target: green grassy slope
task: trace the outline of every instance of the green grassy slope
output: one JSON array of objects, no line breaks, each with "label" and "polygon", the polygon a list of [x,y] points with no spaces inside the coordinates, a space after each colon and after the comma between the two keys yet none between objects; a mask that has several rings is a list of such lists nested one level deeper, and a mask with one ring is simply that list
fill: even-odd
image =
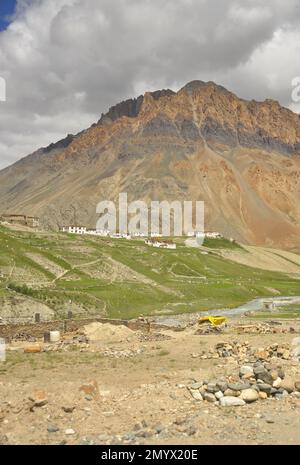
[{"label": "green grassy slope", "polygon": [[252,268],[224,259],[214,252],[214,243],[204,244],[212,248],[208,254],[202,254],[200,249],[186,247],[179,240],[177,250],[168,250],[154,249],[144,244],[142,240],[131,241],[105,238],[87,237],[55,233],[34,233],[13,231],[0,226],[0,298],[18,293],[26,295],[45,303],[56,311],[58,315],[63,315],[67,308],[80,307],[84,312],[118,318],[127,318],[160,313],[179,313],[206,310],[225,306],[232,307],[259,296],[269,296],[279,292],[283,295],[300,295],[300,280],[282,273],[270,272]]}]

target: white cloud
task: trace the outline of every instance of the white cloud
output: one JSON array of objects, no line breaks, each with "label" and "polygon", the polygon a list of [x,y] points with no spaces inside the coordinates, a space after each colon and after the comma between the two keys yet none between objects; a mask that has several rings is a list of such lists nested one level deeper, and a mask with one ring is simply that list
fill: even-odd
[{"label": "white cloud", "polygon": [[0,75],[7,81],[7,102],[0,102],[0,168],[41,146],[45,146],[70,132],[74,133],[90,125],[112,104],[145,91],[166,87],[177,88],[193,79],[214,80],[244,97],[262,99],[267,97],[276,98],[286,105],[291,105],[291,79],[300,74],[298,63],[300,40],[299,25],[300,13],[297,0],[181,0],[19,0],[16,15],[7,31],[0,33]]}]

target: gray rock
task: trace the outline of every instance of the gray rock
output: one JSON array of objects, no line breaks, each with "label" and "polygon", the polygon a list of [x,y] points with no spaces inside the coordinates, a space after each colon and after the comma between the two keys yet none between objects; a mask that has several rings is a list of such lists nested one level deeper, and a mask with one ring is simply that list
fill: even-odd
[{"label": "gray rock", "polygon": [[267,371],[264,366],[260,363],[259,364],[255,364],[254,368],[253,369],[254,374],[256,378],[259,377],[258,375]]},{"label": "gray rock", "polygon": [[221,381],[221,380],[216,383],[216,384],[220,391],[224,392],[223,393],[227,390],[228,386],[228,383],[225,381]]},{"label": "gray rock", "polygon": [[193,398],[198,401],[202,401],[203,399],[202,395],[201,394],[198,390],[192,390],[190,391]]},{"label": "gray rock", "polygon": [[203,386],[203,382],[196,382],[198,383],[194,383],[188,387],[192,390],[197,390],[201,388]]},{"label": "gray rock", "polygon": [[228,386],[228,388],[234,391],[241,391],[245,389],[248,389],[252,386],[248,383],[229,383]]},{"label": "gray rock", "polygon": [[212,393],[218,392],[219,391],[219,387],[214,383],[208,383],[207,388],[207,392]]},{"label": "gray rock", "polygon": [[55,425],[48,425],[47,430],[50,433],[55,433],[59,431],[60,430],[59,427],[58,427]]},{"label": "gray rock", "polygon": [[258,384],[259,390],[263,392],[267,392],[265,393],[270,394],[272,389],[272,386],[268,384]]},{"label": "gray rock", "polygon": [[241,377],[245,375],[249,375],[247,374],[253,375],[254,373],[253,369],[252,367],[247,365],[244,365],[240,367],[240,369],[239,373]]},{"label": "gray rock", "polygon": [[206,401],[211,402],[212,402],[212,403],[216,401],[216,398],[214,394],[212,393],[206,392],[208,393],[203,394],[205,395],[203,396]]},{"label": "gray rock", "polygon": [[240,398],[236,397],[225,396],[221,398],[219,402],[220,406],[225,407],[242,406],[246,404],[245,401]]},{"label": "gray rock", "polygon": [[215,395],[216,399],[220,400],[224,395],[222,391],[219,391],[215,393]]},{"label": "gray rock", "polygon": [[257,375],[257,377],[265,383],[268,384],[273,384],[273,380],[274,381],[272,376],[271,373],[266,370],[265,372],[262,372]]}]

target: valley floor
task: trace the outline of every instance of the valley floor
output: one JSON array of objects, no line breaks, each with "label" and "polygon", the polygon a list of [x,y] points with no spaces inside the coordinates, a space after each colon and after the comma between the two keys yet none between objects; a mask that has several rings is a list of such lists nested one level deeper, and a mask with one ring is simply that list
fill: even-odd
[{"label": "valley floor", "polygon": [[[235,340],[241,344],[247,341],[252,348],[265,348],[275,343],[290,345],[295,336],[300,333],[300,320],[281,322],[274,328],[287,328],[287,332],[248,334],[238,334],[237,324],[257,324],[252,320],[231,320],[223,334],[195,335],[196,326],[180,332],[163,331],[146,333],[122,331],[116,335],[106,332],[89,344],[73,345],[69,348],[33,354],[25,354],[22,349],[24,343],[16,342],[9,346],[6,363],[0,363],[0,441],[4,444],[240,444],[300,444],[300,397],[290,395],[279,399],[269,398],[239,407],[222,407],[206,401],[196,401],[186,387],[192,383],[235,374],[241,364],[245,363],[245,357],[235,357],[203,359],[198,354],[208,354],[221,341],[231,343]],[[300,363],[287,358],[278,360],[286,373],[300,381]]]}]

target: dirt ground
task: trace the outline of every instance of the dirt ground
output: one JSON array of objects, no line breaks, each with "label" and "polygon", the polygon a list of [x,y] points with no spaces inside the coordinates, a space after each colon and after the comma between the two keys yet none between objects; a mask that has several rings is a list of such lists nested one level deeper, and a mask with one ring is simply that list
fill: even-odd
[{"label": "dirt ground", "polygon": [[[291,323],[296,333],[262,334],[237,334],[235,321],[221,334],[195,335],[195,327],[181,332],[168,331],[128,334],[128,330],[110,339],[110,331],[106,332],[106,339],[90,342],[87,347],[73,345],[67,350],[28,354],[23,353],[23,343],[15,342],[7,352],[7,361],[0,363],[0,443],[5,444],[300,444],[300,399],[291,395],[280,399],[270,398],[238,407],[222,407],[206,401],[195,401],[186,386],[194,382],[213,379],[234,374],[242,363],[234,358],[200,359],[198,354],[213,348],[220,341],[248,341],[252,347],[265,348],[274,343],[290,343],[300,330],[300,320]],[[300,377],[299,362],[280,359],[280,363],[286,372],[299,381]],[[29,398],[34,396],[35,390],[44,391],[38,395],[46,398],[45,405],[35,407]]]}]

